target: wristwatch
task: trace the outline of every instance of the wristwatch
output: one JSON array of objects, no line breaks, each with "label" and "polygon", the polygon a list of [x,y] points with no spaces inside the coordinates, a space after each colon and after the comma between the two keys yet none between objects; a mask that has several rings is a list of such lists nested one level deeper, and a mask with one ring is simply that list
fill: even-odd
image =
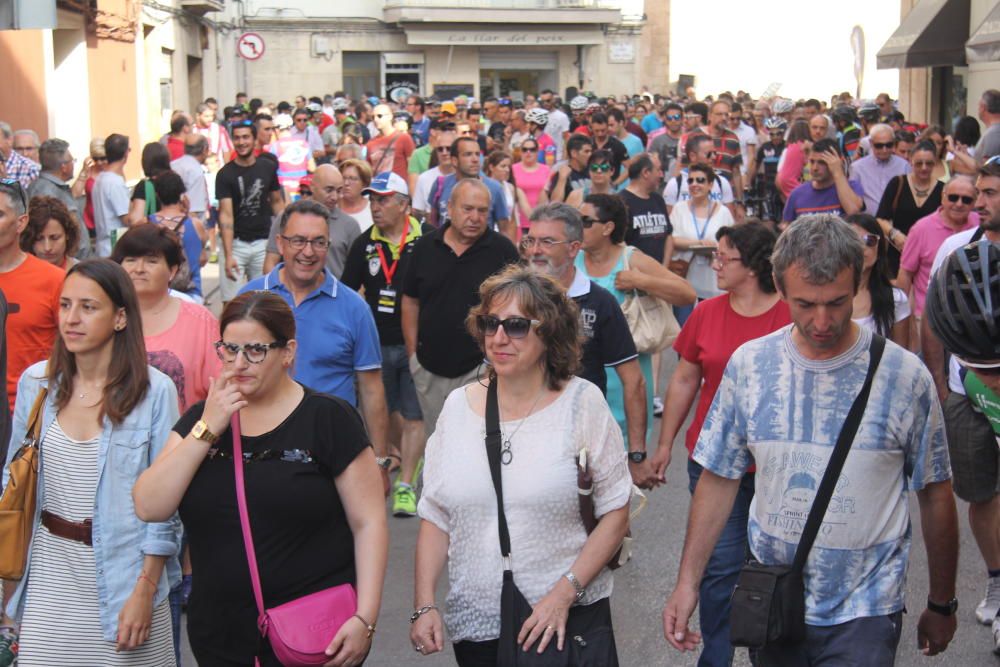
[{"label": "wristwatch", "polygon": [[647,458],[647,451],[630,451],[628,454],[629,461],[633,463],[640,464],[644,462]]},{"label": "wristwatch", "polygon": [[933,602],[928,596],[927,603],[927,609],[938,614],[945,616],[950,616],[954,615],[958,607],[958,602],[956,598],[953,598],[943,605]]},{"label": "wristwatch", "polygon": [[193,427],[190,433],[194,438],[205,441],[211,444],[215,444],[220,437],[210,431],[207,424],[204,420],[199,420]]}]

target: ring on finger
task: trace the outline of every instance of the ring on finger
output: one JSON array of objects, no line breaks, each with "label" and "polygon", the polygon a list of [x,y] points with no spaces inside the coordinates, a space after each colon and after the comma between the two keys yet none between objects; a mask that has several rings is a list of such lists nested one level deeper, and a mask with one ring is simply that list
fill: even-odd
[{"label": "ring on finger", "polygon": [[420,644],[422,645],[418,645],[414,646],[415,651],[419,653],[422,653],[424,648],[424,645]]}]

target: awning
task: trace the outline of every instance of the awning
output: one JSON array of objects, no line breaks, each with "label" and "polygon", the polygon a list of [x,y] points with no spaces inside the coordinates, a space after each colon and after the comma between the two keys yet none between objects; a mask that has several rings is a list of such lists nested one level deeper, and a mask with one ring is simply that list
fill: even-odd
[{"label": "awning", "polygon": [[968,62],[993,62],[1000,61],[1000,1],[988,14],[983,22],[976,30],[966,44],[965,52]]},{"label": "awning", "polygon": [[577,45],[595,45],[604,43],[604,34],[601,29],[566,27],[561,26],[555,29],[483,29],[462,27],[439,29],[415,28],[404,27],[408,45],[442,45],[446,46],[511,47]]},{"label": "awning", "polygon": [[930,67],[965,64],[965,43],[968,38],[970,15],[970,0],[920,0],[906,16],[901,24],[877,54],[877,69]]}]

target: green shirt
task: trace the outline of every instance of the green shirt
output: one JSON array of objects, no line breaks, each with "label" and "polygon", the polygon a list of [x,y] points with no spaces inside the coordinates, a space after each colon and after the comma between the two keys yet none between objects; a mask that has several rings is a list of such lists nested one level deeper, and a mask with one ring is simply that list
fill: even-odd
[{"label": "green shirt", "polygon": [[970,370],[965,375],[963,382],[969,399],[986,417],[992,427],[1000,445],[1000,397],[985,385],[975,373]]},{"label": "green shirt", "polygon": [[408,163],[408,173],[414,174],[421,174],[429,169],[431,157],[431,146],[427,144],[415,150],[412,154]]}]

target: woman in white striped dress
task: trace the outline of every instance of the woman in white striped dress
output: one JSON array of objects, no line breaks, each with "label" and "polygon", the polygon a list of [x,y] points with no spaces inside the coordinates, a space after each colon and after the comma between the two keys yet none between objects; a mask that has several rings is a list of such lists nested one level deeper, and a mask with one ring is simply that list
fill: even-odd
[{"label": "woman in white striped dress", "polygon": [[59,331],[51,358],[28,369],[20,378],[13,424],[13,452],[26,429],[27,414],[43,387],[48,393],[44,404],[38,488],[38,505],[26,572],[4,609],[20,624],[20,667],[60,665],[154,667],[175,665],[167,591],[178,579],[179,522],[175,516],[167,522],[145,524],[136,517],[130,493],[136,479],[161,449],[178,414],[175,388],[169,378],[147,365],[139,311],[133,285],[122,268],[110,260],[89,260],[69,270],[60,298]]}]

